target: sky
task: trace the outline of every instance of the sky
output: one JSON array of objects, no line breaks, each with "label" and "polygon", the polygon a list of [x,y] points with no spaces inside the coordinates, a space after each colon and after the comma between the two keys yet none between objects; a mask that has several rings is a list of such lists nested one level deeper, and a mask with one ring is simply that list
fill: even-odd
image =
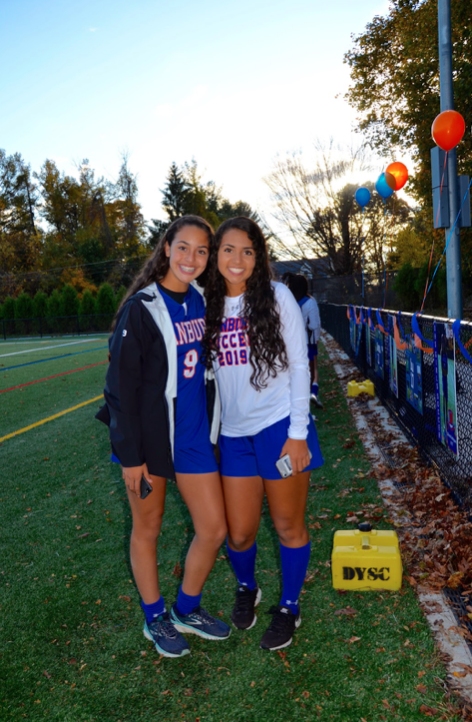
[{"label": "sky", "polygon": [[0,118],[0,145],[9,155],[18,151],[36,172],[46,159],[54,159],[62,172],[75,174],[76,164],[86,157],[97,174],[116,181],[123,151],[128,153],[130,170],[137,175],[139,198],[146,220],[163,217],[161,193],[170,164],[196,160],[205,181],[213,180],[233,203],[244,199],[270,219],[270,196],[262,178],[270,172],[277,156],[300,150],[309,154],[315,140],[351,145],[363,139],[355,133],[355,113],[343,98],[349,83],[349,71],[342,57],[352,46],[351,34],[360,34],[373,17],[388,12],[388,0],[290,0],[217,0],[133,0],[0,0],[0,59],[2,70],[2,100]]}]

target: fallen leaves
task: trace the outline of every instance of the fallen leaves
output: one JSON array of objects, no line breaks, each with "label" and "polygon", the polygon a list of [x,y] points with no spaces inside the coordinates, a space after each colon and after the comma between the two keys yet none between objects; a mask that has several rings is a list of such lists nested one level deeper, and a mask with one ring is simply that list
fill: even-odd
[{"label": "fallen leaves", "polygon": [[171,573],[174,576],[178,578],[180,578],[182,575],[183,571],[181,566],[179,562],[177,562],[174,567],[174,568]]},{"label": "fallen leaves", "polygon": [[424,704],[422,704],[419,709],[420,713],[426,716],[430,716],[431,717],[437,715],[438,711],[437,709]]},{"label": "fallen leaves", "polygon": [[345,615],[352,616],[350,615],[355,615],[357,614],[357,610],[353,609],[352,607],[348,606],[348,607],[341,609],[335,611],[334,613],[336,616]]}]

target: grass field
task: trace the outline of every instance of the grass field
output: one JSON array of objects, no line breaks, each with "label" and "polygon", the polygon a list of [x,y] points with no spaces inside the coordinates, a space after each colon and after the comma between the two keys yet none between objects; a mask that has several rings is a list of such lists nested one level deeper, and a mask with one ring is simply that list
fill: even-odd
[{"label": "grass field", "polygon": [[[282,653],[265,653],[257,644],[269,618],[263,613],[280,598],[280,581],[276,542],[266,510],[260,528],[257,576],[263,595],[257,626],[245,633],[234,630],[229,640],[217,643],[190,637],[192,655],[181,660],[160,659],[142,633],[142,615],[128,560],[130,517],[118,466],[109,463],[106,428],[93,418],[101,403],[94,402],[0,443],[1,470],[0,491],[1,529],[0,720],[49,720],[61,722],[145,722],[237,722],[334,720],[338,722],[377,722],[381,720],[460,720],[444,693],[445,673],[413,591],[407,585],[397,593],[339,593],[331,588],[329,561],[333,530],[350,527],[345,518],[354,511],[383,528],[390,526],[339,385],[324,353],[321,357],[321,388],[325,406],[317,425],[326,466],[313,474],[308,512],[312,541],[312,559],[302,599],[302,624],[291,647]],[[106,366],[99,365],[0,394],[0,438],[101,394]],[[81,345],[45,350],[64,341],[0,345],[0,363],[5,367],[79,351],[90,352],[3,371],[0,365],[0,390],[105,361],[104,337]],[[193,528],[175,486],[169,483],[166,513],[159,549],[161,585],[168,604],[174,601]],[[203,605],[228,621],[236,585],[223,548],[204,591]],[[34,347],[33,353],[1,355]]]}]

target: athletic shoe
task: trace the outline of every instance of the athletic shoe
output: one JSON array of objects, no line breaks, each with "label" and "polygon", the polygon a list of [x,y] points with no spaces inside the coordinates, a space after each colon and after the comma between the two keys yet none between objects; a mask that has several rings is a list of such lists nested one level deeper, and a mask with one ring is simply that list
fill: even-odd
[{"label": "athletic shoe", "polygon": [[260,648],[273,651],[290,646],[295,629],[299,627],[301,623],[300,611],[296,615],[288,608],[280,605],[271,607],[268,613],[273,615],[271,623],[261,639]]},{"label": "athletic shoe", "polygon": [[319,398],[316,394],[312,393],[310,396],[310,399],[313,404],[314,404],[316,408],[318,408],[322,409],[323,407],[323,405]]},{"label": "athletic shoe", "polygon": [[195,634],[206,639],[217,640],[222,640],[228,638],[231,632],[230,627],[226,623],[211,616],[206,610],[201,607],[196,607],[189,615],[183,615],[179,613],[175,603],[171,609],[170,616],[175,627],[179,632]]},{"label": "athletic shoe", "polygon": [[181,657],[191,652],[188,643],[176,628],[171,620],[168,612],[165,612],[158,616],[156,620],[149,624],[145,621],[143,632],[144,636],[149,640],[153,642],[157,652],[163,656],[172,658]]},{"label": "athletic shoe", "polygon": [[255,613],[255,607],[259,604],[262,595],[259,587],[257,586],[251,591],[246,585],[242,585],[237,588],[235,604],[232,611],[231,620],[236,628],[244,630],[253,628],[257,620],[257,616]]}]

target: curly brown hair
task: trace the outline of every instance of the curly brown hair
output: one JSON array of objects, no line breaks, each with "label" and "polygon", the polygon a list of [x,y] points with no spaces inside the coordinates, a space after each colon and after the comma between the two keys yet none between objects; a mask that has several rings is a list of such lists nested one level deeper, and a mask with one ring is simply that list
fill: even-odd
[{"label": "curly brown hair", "polygon": [[288,369],[288,362],[285,344],[281,332],[281,322],[276,303],[266,242],[262,231],[254,221],[246,217],[237,217],[225,221],[217,230],[207,269],[208,274],[204,293],[206,300],[206,331],[202,341],[205,365],[210,368],[218,353],[218,340],[224,317],[224,308],[226,289],[225,281],[218,269],[218,251],[225,233],[231,229],[238,229],[246,233],[252,242],[255,253],[255,267],[247,282],[244,297],[243,317],[248,321],[247,331],[250,348],[250,362],[252,367],[251,384],[257,391],[266,388],[269,378],[276,376],[279,371]]},{"label": "curly brown hair", "polygon": [[[169,268],[169,260],[165,252],[165,247],[166,243],[171,245],[178,232],[183,228],[189,226],[194,226],[207,232],[210,250],[214,243],[214,231],[211,225],[204,219],[199,216],[193,215],[186,215],[173,221],[160,239],[155,249],[129,287],[118,308],[113,322],[112,329],[114,328],[115,323],[118,313],[130,297],[153,282],[158,282],[164,278]],[[206,268],[198,279],[199,285],[204,286],[205,285],[208,268]]]}]

